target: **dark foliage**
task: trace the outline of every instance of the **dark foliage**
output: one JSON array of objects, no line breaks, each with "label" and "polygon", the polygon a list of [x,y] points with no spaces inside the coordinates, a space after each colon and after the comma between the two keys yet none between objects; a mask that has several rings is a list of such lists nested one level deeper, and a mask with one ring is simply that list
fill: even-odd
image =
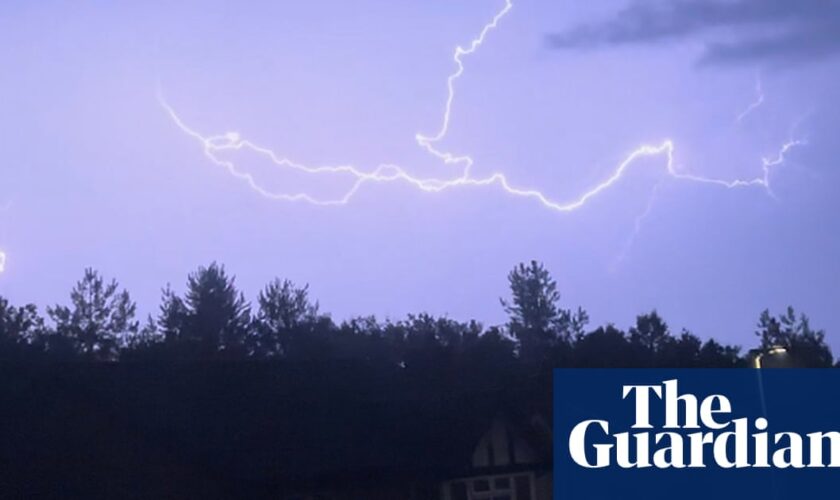
[{"label": "dark foliage", "polygon": [[[464,474],[475,443],[494,415],[504,414],[516,422],[551,413],[551,367],[746,367],[763,354],[762,366],[831,366],[833,358],[821,331],[812,329],[806,317],[791,310],[776,318],[765,311],[759,318],[759,346],[743,356],[739,348],[700,338],[684,329],[676,336],[656,310],[639,316],[627,332],[611,324],[588,330],[586,312],[562,308],[556,282],[540,263],[518,265],[509,275],[511,298],[501,301],[510,318],[506,325],[488,326],[420,313],[395,322],[365,316],[336,323],[310,298],[308,287],[274,279],[258,294],[255,313],[224,268],[214,263],[189,275],[183,296],[167,285],[157,316],[139,324],[129,294],[90,269],[71,292],[71,305],[48,308],[48,323],[33,304],[17,308],[0,297],[0,421],[5,429],[0,476],[6,497],[132,496],[139,497],[293,497],[296,491],[340,485],[348,498],[374,498],[369,491],[380,491],[380,498],[436,498],[435,481]],[[418,494],[416,485],[433,485],[428,495]],[[411,495],[400,489],[407,484],[416,486]],[[784,348],[784,357],[767,355]]]},{"label": "dark foliage", "polygon": [[372,317],[359,317],[336,324],[310,297],[309,288],[275,278],[259,293],[255,313],[222,265],[213,263],[188,275],[184,296],[165,286],[157,318],[149,317],[142,327],[135,318],[136,306],[126,291],[89,268],[70,294],[71,305],[46,308],[51,322],[47,323],[32,304],[17,308],[0,297],[0,355],[9,360],[31,360],[160,362],[167,361],[272,360],[281,363],[324,363],[336,360],[361,362],[375,366],[398,368],[419,377],[449,381],[456,370],[462,380],[503,380],[513,373],[542,373],[554,367],[747,367],[758,354],[783,347],[786,357],[767,366],[830,367],[834,361],[823,331],[813,329],[807,317],[790,309],[777,317],[762,311],[758,324],[759,346],[743,355],[737,346],[724,345],[712,339],[704,341],[686,329],[675,335],[656,310],[637,317],[634,325],[626,332],[611,324],[586,331],[589,318],[584,310],[562,308],[557,284],[543,264],[534,261],[516,266],[508,276],[511,296],[500,301],[510,318],[506,325],[486,327],[474,321],[466,322],[426,314],[410,315],[402,321],[380,321]]},{"label": "dark foliage", "polygon": [[47,351],[59,351],[63,357],[74,353],[82,359],[101,361],[117,360],[120,344],[137,332],[138,325],[134,318],[136,307],[126,290],[119,291],[117,282],[113,280],[107,283],[102,276],[92,269],[86,269],[83,278],[75,285],[70,295],[72,306],[58,306],[46,309],[54,324],[54,328],[45,332],[45,343]]}]

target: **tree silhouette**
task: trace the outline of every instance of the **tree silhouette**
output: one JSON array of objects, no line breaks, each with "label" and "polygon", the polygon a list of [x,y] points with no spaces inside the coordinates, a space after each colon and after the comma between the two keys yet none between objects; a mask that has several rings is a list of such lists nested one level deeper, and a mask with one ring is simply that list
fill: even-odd
[{"label": "tree silhouette", "polygon": [[252,336],[250,350],[256,355],[262,357],[278,357],[289,354],[294,333],[300,333],[308,326],[317,323],[318,317],[318,304],[310,302],[308,292],[308,285],[299,288],[289,280],[274,279],[260,293],[258,299],[259,310],[257,315],[256,326]]},{"label": "tree silhouette", "polygon": [[508,278],[511,295],[511,300],[500,299],[503,307],[509,316],[508,328],[512,336],[518,341],[520,357],[527,363],[537,365],[543,362],[560,346],[571,342],[573,334],[580,334],[588,321],[588,315],[581,309],[574,313],[558,306],[560,295],[555,281],[543,264],[533,261],[528,264],[521,263],[509,273]]},{"label": "tree silhouette", "polygon": [[120,291],[116,279],[106,283],[100,274],[92,269],[87,268],[83,277],[75,286],[71,292],[71,306],[55,306],[47,309],[48,314],[55,324],[55,329],[48,342],[48,349],[53,348],[63,350],[70,346],[83,358],[102,361],[111,361],[117,359],[119,344],[129,336],[137,332],[138,322],[134,320],[136,305],[126,290]]},{"label": "tree silhouette", "polygon": [[170,345],[178,343],[181,340],[186,340],[186,320],[188,312],[183,300],[172,289],[168,283],[162,292],[161,304],[159,308],[159,314],[156,322],[156,326],[163,338],[164,342]]},{"label": "tree silhouette", "polygon": [[123,348],[121,352],[120,359],[130,359],[140,353],[147,353],[154,350],[162,345],[163,337],[160,332],[154,319],[149,315],[143,325],[135,334],[128,336],[123,344]]},{"label": "tree silhouette", "polygon": [[[678,341],[671,336],[667,324],[655,310],[649,313],[637,316],[635,325],[630,328],[628,338],[634,358],[634,365],[643,366],[656,366],[665,361],[666,356],[662,356],[669,347],[671,357],[676,353],[674,348]],[[687,344],[692,340],[689,336],[684,339]],[[700,345],[690,346],[699,349]]]},{"label": "tree silhouette", "polygon": [[711,368],[731,368],[748,366],[746,362],[740,355],[740,348],[721,344],[713,339],[708,339],[702,346],[698,355],[698,367]]},{"label": "tree silhouette", "polygon": [[774,318],[768,310],[764,310],[760,316],[756,333],[761,342],[760,349],[765,350],[775,347],[785,347],[791,363],[795,366],[812,367],[831,367],[833,363],[833,357],[830,349],[825,342],[825,333],[821,330],[812,330],[809,319],[805,314],[797,316],[794,308],[789,306],[784,313]]},{"label": "tree silhouette", "polygon": [[635,346],[637,346],[649,353],[656,353],[662,350],[670,338],[670,334],[666,323],[656,311],[649,312],[651,313],[641,315],[637,317],[635,326],[630,329],[630,342]]},{"label": "tree silhouette", "polygon": [[[339,361],[364,364],[382,370],[398,369],[427,382],[445,385],[456,379],[463,389],[502,384],[521,376],[546,378],[554,367],[748,367],[751,356],[742,356],[740,347],[720,343],[713,339],[704,340],[684,329],[674,336],[665,321],[655,310],[637,317],[634,325],[625,332],[610,323],[587,332],[588,316],[584,309],[571,310],[560,307],[558,285],[542,263],[518,264],[508,275],[511,297],[500,301],[509,317],[507,325],[486,327],[475,321],[463,322],[424,313],[408,315],[407,319],[379,321],[373,316],[352,318],[337,324],[311,299],[308,286],[299,287],[289,280],[274,279],[258,294],[256,314],[252,317],[250,306],[223,267],[215,262],[188,275],[186,294],[179,296],[168,284],[163,290],[157,317],[149,317],[141,329],[134,319],[136,305],[114,280],[108,282],[90,268],[71,291],[71,305],[46,308],[51,324],[44,321],[33,304],[16,307],[0,296],[0,360],[30,359],[103,361],[261,359],[311,366]],[[782,346],[788,353],[784,366],[831,367],[834,360],[823,331],[812,328],[808,317],[789,308],[777,317],[764,310],[758,321],[759,350]]]},{"label": "tree silhouette", "polygon": [[393,367],[402,366],[404,362],[405,346],[405,331],[402,325],[387,322],[383,324],[379,322],[372,316],[354,318],[346,321],[339,326],[334,338],[339,355],[350,359],[361,360],[383,367]]},{"label": "tree silhouette", "polygon": [[[219,486],[232,496],[256,497],[267,488],[284,498],[287,483],[305,485],[328,478],[340,497],[374,498],[358,491],[341,497],[342,480],[354,481],[359,471],[384,477],[402,470],[400,477],[428,477],[451,468],[459,474],[489,418],[500,414],[526,432],[551,433],[531,425],[534,415],[551,416],[553,368],[703,367],[728,368],[748,366],[749,357],[740,355],[740,348],[701,338],[685,329],[675,335],[657,311],[641,314],[626,332],[610,323],[587,331],[587,313],[560,308],[557,284],[541,263],[518,264],[509,275],[511,298],[501,302],[510,318],[504,326],[490,326],[424,313],[380,321],[372,316],[350,318],[337,325],[310,297],[309,288],[275,278],[259,293],[255,315],[223,267],[214,263],[190,273],[183,296],[165,286],[158,313],[139,328],[129,294],[89,269],[71,293],[72,304],[47,309],[52,323],[40,317],[34,305],[16,307],[0,297],[0,390],[14,403],[0,407],[0,420],[13,430],[4,443],[10,458],[22,453],[28,460],[7,460],[11,466],[30,473],[23,482],[42,484],[44,474],[58,473],[55,483],[67,489],[68,479],[92,488],[115,481],[145,497],[212,495]],[[779,346],[787,348],[790,366],[831,366],[832,356],[822,331],[813,329],[807,317],[789,309],[777,318],[763,311],[756,330],[762,349]],[[176,494],[158,494],[156,485],[187,484]],[[66,360],[120,360],[117,364],[55,363]],[[219,483],[209,483],[205,471],[220,477]],[[67,467],[49,468],[58,456]],[[383,494],[378,499],[411,495]]]},{"label": "tree silhouette", "polygon": [[630,345],[625,335],[621,330],[610,324],[604,327],[600,327],[590,333],[577,338],[574,347],[572,366],[591,368],[615,368],[633,366]]},{"label": "tree silhouette", "polygon": [[241,292],[236,289],[233,277],[228,277],[223,267],[214,262],[207,267],[200,267],[188,276],[187,289],[183,300],[168,288],[164,292],[164,301],[158,321],[166,340],[177,343],[179,351],[188,355],[209,359],[216,357],[232,358],[245,356],[245,342],[250,322],[250,308]]},{"label": "tree silhouette", "polygon": [[16,307],[10,304],[6,298],[0,296],[0,357],[7,359],[16,359],[24,356],[32,344],[37,342],[44,333],[44,320],[38,315],[36,305],[28,304],[22,307]]},{"label": "tree silhouette", "polygon": [[549,332],[560,316],[557,305],[560,298],[556,283],[542,264],[532,260],[529,265],[521,263],[509,273],[508,278],[512,299],[511,303],[501,298],[502,305],[509,315],[511,328],[518,331]]}]

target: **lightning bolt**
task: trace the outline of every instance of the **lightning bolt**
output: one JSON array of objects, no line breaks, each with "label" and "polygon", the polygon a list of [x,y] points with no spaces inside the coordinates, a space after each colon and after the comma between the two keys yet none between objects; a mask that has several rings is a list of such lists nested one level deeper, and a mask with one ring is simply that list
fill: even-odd
[{"label": "lightning bolt", "polygon": [[[639,164],[640,159],[648,157],[664,157],[664,173],[675,180],[713,185],[729,189],[752,186],[763,187],[770,195],[770,173],[773,168],[783,163],[790,149],[805,143],[794,138],[785,143],[775,157],[762,159],[762,175],[756,178],[730,180],[707,177],[683,171],[675,166],[674,155],[675,147],[672,140],[666,139],[657,144],[644,144],[631,151],[613,170],[609,176],[575,198],[563,201],[552,199],[540,190],[513,185],[501,171],[481,177],[473,176],[471,171],[474,161],[471,156],[438,150],[436,146],[448,133],[457,80],[465,73],[463,58],[475,53],[513,7],[512,0],[506,0],[504,5],[467,46],[456,46],[453,57],[456,69],[447,78],[447,96],[439,129],[434,135],[416,134],[415,139],[420,147],[445,164],[464,165],[461,174],[453,177],[439,178],[410,175],[401,165],[383,162],[371,170],[365,170],[350,164],[336,165],[310,166],[279,155],[272,150],[243,138],[236,132],[206,136],[188,125],[165,100],[160,85],[157,94],[159,103],[180,130],[201,144],[204,155],[212,163],[224,168],[234,177],[244,182],[257,194],[269,200],[300,201],[323,206],[347,204],[365,183],[403,182],[425,192],[440,192],[457,188],[493,186],[513,196],[534,200],[546,208],[559,212],[571,212],[581,208],[591,200],[616,185],[633,166]],[[224,153],[249,151],[265,158],[277,167],[314,175],[340,176],[349,178],[352,182],[343,195],[333,198],[320,198],[303,191],[293,192],[269,190],[260,184],[253,175],[239,168],[234,161],[222,157]]]},{"label": "lightning bolt", "polygon": [[[783,164],[789,151],[795,147],[808,144],[804,139],[793,139],[800,120],[797,120],[791,128],[790,137],[778,150],[774,156],[762,158],[762,176],[748,181],[734,181],[721,183],[721,181],[683,174],[671,173],[674,177],[693,181],[717,184],[727,188],[741,187],[755,185],[763,187],[770,196],[777,199],[770,186],[770,177],[772,168]],[[651,213],[657,198],[658,192],[663,183],[661,180],[654,185],[646,206],[642,213],[635,218],[633,231],[625,243],[622,249],[611,266],[611,270],[615,271],[626,258],[641,230],[643,222]]]},{"label": "lightning bolt", "polygon": [[765,95],[762,86],[762,82],[759,74],[757,74],[755,84],[755,100],[748,105],[745,109],[736,116],[736,123],[740,123],[747,116],[763,104],[765,100]]},{"label": "lightning bolt", "polygon": [[437,150],[433,145],[441,140],[448,134],[452,106],[455,96],[455,81],[461,77],[465,70],[462,57],[470,55],[477,51],[490,31],[494,30],[502,19],[513,7],[511,0],[506,0],[504,7],[498,12],[489,23],[485,25],[478,36],[472,40],[467,48],[460,46],[456,47],[453,57],[456,67],[456,71],[447,77],[447,97],[440,127],[437,133],[431,137],[418,133],[415,137],[418,145],[434,156],[449,164],[456,164],[461,163],[465,164],[464,177],[469,177],[469,171],[474,162],[472,158],[466,155],[458,156]]},{"label": "lightning bolt", "polygon": [[659,190],[662,186],[663,182],[661,180],[654,185],[646,205],[642,213],[635,218],[633,231],[626,241],[622,249],[615,259],[611,267],[611,271],[615,271],[625,260],[630,251],[633,246],[638,235],[641,231],[644,220],[652,213],[657,197]]},{"label": "lightning bolt", "polygon": [[[5,271],[7,256],[5,252],[0,248],[0,275]],[[8,201],[0,206],[0,212],[5,212],[9,210],[12,205],[12,201]]]}]

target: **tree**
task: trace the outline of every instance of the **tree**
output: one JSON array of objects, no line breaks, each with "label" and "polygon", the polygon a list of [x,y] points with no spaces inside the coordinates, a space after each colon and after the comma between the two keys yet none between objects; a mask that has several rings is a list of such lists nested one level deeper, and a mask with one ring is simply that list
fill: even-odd
[{"label": "tree", "polygon": [[469,328],[465,329],[460,355],[461,372],[457,378],[472,379],[472,387],[478,390],[503,386],[510,383],[516,372],[517,367],[514,342],[495,326],[481,332],[477,324],[471,323]]},{"label": "tree", "polygon": [[528,265],[521,263],[509,273],[508,278],[512,299],[508,301],[501,298],[502,305],[509,316],[508,328],[512,335],[518,340],[520,357],[527,363],[542,363],[559,343],[570,343],[573,333],[580,334],[588,320],[586,313],[580,309],[575,313],[558,307],[560,297],[556,282],[542,264],[532,260]]},{"label": "tree", "polygon": [[84,358],[102,361],[110,361],[116,359],[121,341],[138,330],[138,322],[134,320],[136,306],[125,289],[120,291],[116,279],[106,283],[102,276],[93,269],[87,268],[83,277],[75,286],[71,292],[71,307],[57,305],[47,309],[48,314],[55,324],[55,337],[49,342],[57,346],[66,340]]},{"label": "tree", "polygon": [[252,342],[251,352],[261,357],[276,357],[289,353],[292,332],[306,324],[312,324],[317,321],[319,305],[309,300],[308,285],[299,288],[289,280],[274,279],[260,293],[258,298],[259,310]]},{"label": "tree", "polygon": [[600,327],[595,330],[576,339],[572,360],[574,367],[593,368],[623,368],[632,367],[631,361],[632,359],[630,345],[623,331],[610,324]]},{"label": "tree", "polygon": [[137,333],[126,338],[123,346],[125,350],[131,351],[148,350],[153,348],[161,343],[162,338],[155,321],[150,314],[146,319],[143,326],[139,328]]},{"label": "tree", "polygon": [[511,327],[519,331],[549,332],[560,316],[557,304],[560,298],[556,283],[542,264],[532,260],[529,265],[521,263],[509,273],[508,278],[512,298],[512,302],[500,299],[505,311],[509,314]]},{"label": "tree", "polygon": [[32,304],[28,304],[22,307],[16,307],[10,304],[4,297],[0,297],[0,356],[12,358],[21,357],[30,345],[38,340],[44,331],[44,320],[38,314],[36,306]]},{"label": "tree", "polygon": [[378,367],[390,367],[403,366],[405,346],[405,331],[401,325],[390,322],[381,323],[373,316],[353,318],[344,322],[338,327],[334,338],[337,355],[342,358],[347,359],[361,360]]},{"label": "tree", "polygon": [[709,339],[704,343],[700,349],[698,361],[698,367],[709,368],[729,368],[742,367],[746,366],[746,362],[740,355],[740,348],[728,345],[722,345],[713,339]]},{"label": "tree", "polygon": [[169,345],[176,343],[185,336],[186,320],[188,312],[183,300],[174,292],[168,283],[163,290],[159,314],[156,323],[156,327],[162,336],[165,343]]},{"label": "tree", "polygon": [[797,316],[794,308],[789,306],[784,313],[774,318],[767,309],[761,313],[756,334],[760,339],[760,349],[765,351],[774,347],[783,347],[787,352],[791,366],[806,367],[831,367],[833,363],[833,356],[830,348],[825,342],[825,332],[821,330],[812,330],[809,319],[805,314]]},{"label": "tree", "polygon": [[220,353],[225,357],[242,357],[245,353],[244,343],[250,323],[250,307],[235,286],[235,278],[227,276],[224,267],[213,262],[207,267],[202,267],[188,276],[187,291],[183,300],[183,312],[180,311],[179,299],[172,298],[167,311],[173,314],[172,320],[177,323],[179,314],[183,314],[182,324],[178,326],[178,338],[196,347],[200,356],[213,357]]},{"label": "tree", "polygon": [[649,313],[637,316],[636,325],[629,330],[629,338],[630,344],[637,358],[636,363],[646,366],[652,366],[656,364],[656,360],[668,344],[675,340],[671,336],[666,323],[655,310]]}]

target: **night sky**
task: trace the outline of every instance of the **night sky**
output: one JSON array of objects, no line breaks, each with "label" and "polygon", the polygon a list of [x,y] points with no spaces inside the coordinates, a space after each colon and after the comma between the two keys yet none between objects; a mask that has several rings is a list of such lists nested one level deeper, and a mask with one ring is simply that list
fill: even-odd
[{"label": "night sky", "polygon": [[[66,302],[69,290],[88,265],[117,280],[131,292],[142,313],[156,312],[161,289],[168,281],[180,292],[189,272],[214,260],[224,263],[250,299],[274,276],[310,284],[312,294],[337,320],[367,313],[396,319],[420,311],[495,324],[505,320],[498,298],[507,294],[506,274],[518,261],[542,260],[558,280],[564,306],[586,308],[595,322],[628,326],[638,314],[656,308],[676,331],[685,327],[700,335],[752,347],[757,316],[765,308],[780,312],[788,303],[810,315],[813,326],[827,329],[829,344],[840,349],[840,171],[840,98],[840,2],[775,0],[592,2],[515,0],[473,53],[461,55],[464,72],[455,78],[449,125],[430,155],[415,136],[434,137],[442,128],[448,95],[447,78],[458,73],[454,47],[467,47],[505,7],[505,0],[241,2],[207,0],[179,2],[4,2],[0,9],[0,248],[7,258],[0,279],[0,296],[41,306]],[[639,157],[620,170],[621,163],[640,146],[674,145],[671,164],[666,151]],[[433,152],[468,155],[474,162],[464,178],[465,162],[443,162]],[[366,179],[344,204],[323,206],[309,202],[341,199],[361,176]],[[297,163],[277,165],[243,140]],[[299,194],[297,201],[275,199],[277,194]],[[305,171],[326,166],[345,170]]]}]

